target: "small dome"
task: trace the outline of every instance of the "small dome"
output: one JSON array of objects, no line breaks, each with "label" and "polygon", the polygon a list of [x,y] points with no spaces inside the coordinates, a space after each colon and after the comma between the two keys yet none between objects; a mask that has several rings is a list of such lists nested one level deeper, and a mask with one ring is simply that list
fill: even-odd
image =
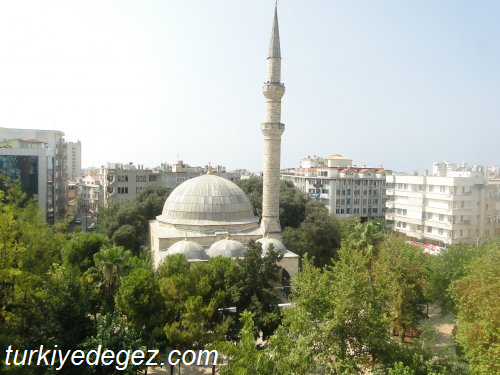
[{"label": "small dome", "polygon": [[201,245],[195,242],[187,240],[181,240],[171,245],[166,252],[166,256],[177,254],[182,254],[189,260],[208,260],[207,254]]},{"label": "small dome", "polygon": [[167,199],[164,205],[162,215],[158,216],[158,220],[165,223],[176,225],[186,225],[190,226],[209,225],[223,226],[227,224],[254,224],[258,223],[258,218],[254,215],[253,208],[249,199],[241,188],[234,183],[224,178],[213,175],[203,175],[188,180],[179,185],[170,195]]},{"label": "small dome", "polygon": [[257,240],[256,242],[260,243],[262,246],[262,256],[266,255],[271,244],[273,245],[274,250],[278,252],[283,255],[287,252],[287,250],[284,244],[280,241],[278,239],[265,237],[267,238],[262,238]]},{"label": "small dome", "polygon": [[224,239],[214,243],[207,251],[208,256],[212,257],[221,256],[231,257],[234,258],[239,257],[243,257],[245,250],[245,246],[241,243],[237,241],[229,239]]}]

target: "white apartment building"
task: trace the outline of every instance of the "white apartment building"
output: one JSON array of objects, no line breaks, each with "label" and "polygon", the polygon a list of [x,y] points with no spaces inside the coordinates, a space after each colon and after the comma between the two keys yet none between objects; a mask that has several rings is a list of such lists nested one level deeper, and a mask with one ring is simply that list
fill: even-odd
[{"label": "white apartment building", "polygon": [[79,186],[80,194],[80,207],[86,211],[90,213],[97,213],[99,206],[102,206],[103,195],[101,191],[101,186],[99,176],[93,175],[88,175],[81,179]]},{"label": "white apartment building", "polygon": [[55,130],[0,128],[0,170],[13,180],[20,181],[23,190],[37,202],[47,222],[51,222],[64,217],[67,209],[67,168],[66,145],[63,132]]},{"label": "white apartment building", "polygon": [[388,198],[386,216],[393,224],[394,230],[407,235],[409,240],[441,247],[458,243],[473,243],[492,236],[500,235],[500,182],[489,182],[484,168],[479,167],[466,170],[457,170],[451,171],[444,168],[438,168],[439,175],[429,176],[391,175],[386,177]]},{"label": "white apartment building", "polygon": [[80,141],[76,142],[66,142],[67,152],[67,169],[68,179],[74,179],[82,177],[81,156],[81,142]]},{"label": "white apartment building", "polygon": [[306,193],[311,197],[324,203],[326,207],[340,218],[355,216],[359,217],[363,220],[368,220],[377,217],[384,217],[385,213],[386,194],[385,190],[386,182],[386,175],[392,173],[382,168],[372,168],[364,166],[354,166],[351,159],[338,154],[334,154],[323,158],[315,156],[306,158],[302,160],[299,167],[282,171],[281,178],[286,181],[292,181],[295,187]]}]

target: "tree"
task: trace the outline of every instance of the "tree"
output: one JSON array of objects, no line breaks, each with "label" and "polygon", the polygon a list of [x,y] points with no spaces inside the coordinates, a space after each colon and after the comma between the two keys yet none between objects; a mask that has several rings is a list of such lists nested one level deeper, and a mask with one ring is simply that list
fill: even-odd
[{"label": "tree", "polygon": [[111,248],[104,248],[94,255],[95,268],[89,270],[93,276],[97,288],[100,292],[104,303],[105,311],[114,311],[114,296],[118,290],[120,283],[121,276],[125,276],[129,269],[129,260],[131,257],[131,252],[120,247],[113,247]]},{"label": "tree", "polygon": [[242,328],[240,332],[240,339],[238,343],[224,342],[219,342],[212,346],[229,359],[227,363],[220,367],[220,375],[247,375],[260,374],[265,375],[274,373],[274,365],[272,360],[265,351],[259,350],[256,346],[255,333],[256,329],[250,312],[244,311],[241,315]]},{"label": "tree", "polygon": [[239,311],[249,310],[253,315],[256,325],[262,330],[265,336],[275,331],[281,320],[281,314],[278,306],[279,298],[273,287],[278,285],[280,268],[277,264],[282,257],[282,255],[275,251],[271,245],[269,249],[263,257],[261,244],[252,240],[247,246],[244,258],[238,260],[236,264],[235,270],[238,280],[235,285],[234,289],[237,295],[235,305]]},{"label": "tree", "polygon": [[150,186],[143,190],[135,200],[118,205],[114,205],[100,210],[97,219],[97,227],[100,232],[106,234],[113,242],[115,246],[121,246],[131,251],[135,255],[139,255],[142,246],[146,243],[149,223],[148,221],[153,219],[161,213],[164,204],[172,189],[161,186]]},{"label": "tree", "polygon": [[424,310],[424,305],[425,301],[424,292],[427,282],[426,257],[420,248],[413,247],[405,243],[402,239],[391,236],[384,242],[380,244],[379,254],[373,265],[373,271],[376,285],[385,296],[389,316],[393,330],[398,331],[400,336],[401,342],[404,342],[406,330],[410,328],[417,329],[419,321],[425,317]]},{"label": "tree", "polygon": [[455,299],[458,312],[457,317],[457,341],[462,345],[466,357],[470,363],[471,370],[478,374],[489,374],[500,373],[500,334],[499,330],[500,324],[500,240],[497,239],[482,245],[483,254],[473,260],[467,268],[467,275],[453,282],[451,288],[451,293]]},{"label": "tree", "polygon": [[[179,349],[194,348],[202,348],[206,343],[222,340],[228,330],[231,320],[221,321],[218,309],[223,307],[227,297],[226,291],[221,288],[225,281],[217,279],[227,271],[220,272],[224,265],[214,260],[204,263],[195,264],[191,268],[185,256],[179,254],[165,258],[158,269],[160,293],[165,304],[166,318],[166,323],[163,328],[165,335],[171,346]],[[225,262],[225,266],[229,267],[230,263]]]},{"label": "tree", "polygon": [[102,248],[109,247],[110,243],[109,239],[101,233],[89,232],[83,232],[79,233],[76,233],[67,241],[63,247],[62,252],[63,261],[75,266],[78,266],[81,272],[84,272],[93,265],[94,255]]},{"label": "tree", "polygon": [[326,373],[358,373],[375,363],[383,359],[390,343],[387,324],[384,319],[384,311],[379,296],[373,294],[367,278],[362,254],[346,248],[340,248],[340,258],[332,268],[321,270],[315,267],[306,260],[297,280],[292,286],[292,299],[293,307],[285,311],[283,324],[271,340],[272,355],[276,358],[276,365],[281,373],[293,373],[294,368],[300,369],[300,373],[311,373],[321,369]]},{"label": "tree", "polygon": [[456,303],[456,299],[452,296],[450,288],[453,282],[465,276],[470,271],[469,264],[483,252],[483,245],[478,246],[467,244],[458,244],[449,247],[443,255],[431,258],[429,266],[430,268],[430,299],[436,302],[441,308],[442,314],[457,314]]},{"label": "tree", "polygon": [[[279,207],[280,205],[279,217],[282,230],[287,227],[297,228],[304,219],[306,214],[306,206],[310,199],[306,194],[295,188],[292,182],[286,181],[280,181],[280,190]],[[263,183],[262,178],[252,177],[251,178],[237,181],[237,185],[241,188],[249,198],[254,210],[256,216],[261,217],[262,213],[262,205]]]},{"label": "tree", "polygon": [[[142,344],[139,333],[131,326],[124,315],[120,311],[102,313],[97,315],[97,327],[95,335],[91,336],[83,343],[83,347],[86,351],[95,350],[101,345],[102,351],[107,350],[112,350],[116,355],[122,350],[128,350],[132,353],[136,350],[141,350],[145,353],[146,349]],[[123,354],[120,359],[114,361],[112,365],[108,366],[102,365],[100,361],[95,364],[90,366],[96,373],[105,375],[112,374],[124,374],[135,375],[143,366],[134,365],[131,361],[125,364],[125,357]],[[96,358],[92,355],[91,359]]]},{"label": "tree", "polygon": [[151,268],[135,268],[127,275],[122,277],[119,289],[115,297],[116,307],[127,317],[127,321],[132,325],[136,332],[139,332],[144,343],[148,349],[153,347],[156,339],[162,337],[162,327],[165,321],[165,306],[160,291],[158,279]]},{"label": "tree", "polygon": [[384,238],[383,234],[375,223],[371,222],[367,222],[362,224],[361,223],[356,226],[350,238],[352,245],[362,254],[365,259],[365,266],[372,291],[374,292],[373,267],[373,263],[377,256],[379,251],[379,245]]},{"label": "tree", "polygon": [[329,213],[327,207],[316,201],[308,201],[306,208],[306,215],[304,221],[300,224],[298,228],[286,228],[283,232],[283,242],[289,250],[301,256],[308,255],[316,266],[321,267],[331,262],[332,260],[337,258],[337,250],[340,245],[340,226],[335,216]]},{"label": "tree", "polygon": [[287,227],[297,228],[305,220],[307,203],[311,200],[306,194],[295,188],[292,182],[288,181],[280,181],[280,197],[279,195],[280,202],[279,206],[280,208],[280,220],[281,228],[283,229]]}]

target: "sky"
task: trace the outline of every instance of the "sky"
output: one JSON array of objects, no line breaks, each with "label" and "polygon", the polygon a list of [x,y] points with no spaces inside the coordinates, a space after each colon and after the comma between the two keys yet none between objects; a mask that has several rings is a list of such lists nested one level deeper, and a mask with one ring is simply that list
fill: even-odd
[{"label": "sky", "polygon": [[[0,127],[62,130],[67,141],[82,141],[82,166],[100,166],[108,162],[132,162],[150,167],[182,160],[190,165],[221,164],[231,169],[244,168],[254,171],[262,170],[262,137],[260,125],[264,118],[264,100],[261,89],[265,77],[267,52],[274,8],[273,0],[156,0],[16,1],[0,0]],[[282,140],[282,168],[296,167],[305,156],[340,153],[353,159],[353,164],[382,167],[398,171],[423,171],[435,161],[468,161],[473,164],[500,165],[500,0],[422,0],[309,0],[280,0],[278,6],[282,59],[282,80],[287,88],[282,104],[282,121],[286,127]]]}]

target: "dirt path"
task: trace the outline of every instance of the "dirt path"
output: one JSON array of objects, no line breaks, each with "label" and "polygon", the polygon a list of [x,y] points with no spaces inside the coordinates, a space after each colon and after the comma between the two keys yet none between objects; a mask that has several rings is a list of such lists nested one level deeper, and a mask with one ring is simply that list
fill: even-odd
[{"label": "dirt path", "polygon": [[433,345],[433,351],[435,354],[440,353],[444,353],[454,355],[455,353],[455,345],[453,339],[452,333],[454,326],[453,320],[453,316],[449,315],[445,316],[441,316],[441,311],[439,307],[431,304],[429,307],[429,319],[428,321],[434,330]]}]

